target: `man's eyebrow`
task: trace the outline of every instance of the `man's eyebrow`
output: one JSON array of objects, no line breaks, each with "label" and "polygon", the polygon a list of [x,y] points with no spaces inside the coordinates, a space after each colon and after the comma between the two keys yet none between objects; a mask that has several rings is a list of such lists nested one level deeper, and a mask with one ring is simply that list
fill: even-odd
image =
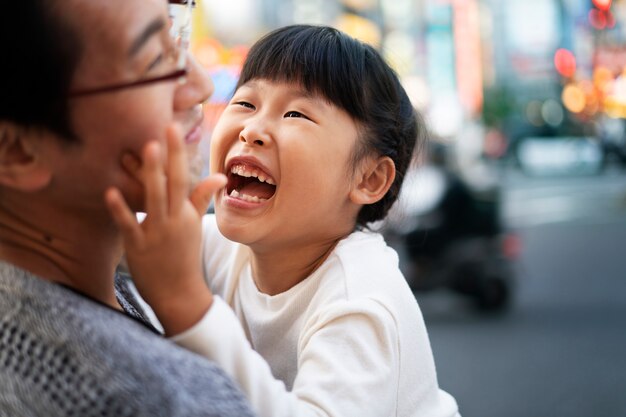
[{"label": "man's eyebrow", "polygon": [[133,42],[130,48],[129,52],[129,56],[135,55],[148,40],[156,33],[162,31],[165,26],[165,22],[161,17],[157,17],[146,26],[146,27],[140,34]]}]

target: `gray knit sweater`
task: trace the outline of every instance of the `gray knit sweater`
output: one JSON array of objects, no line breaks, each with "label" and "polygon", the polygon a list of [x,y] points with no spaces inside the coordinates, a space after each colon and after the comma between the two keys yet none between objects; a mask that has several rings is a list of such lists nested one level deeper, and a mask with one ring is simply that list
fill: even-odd
[{"label": "gray knit sweater", "polygon": [[0,262],[0,417],[113,416],[117,417],[136,416],[185,416],[251,416],[248,406],[237,388],[215,365],[202,358],[180,348],[163,338],[142,321],[141,312],[133,309],[134,303],[118,291],[118,296],[127,313],[122,313],[63,287],[38,278],[27,272],[7,263]]}]

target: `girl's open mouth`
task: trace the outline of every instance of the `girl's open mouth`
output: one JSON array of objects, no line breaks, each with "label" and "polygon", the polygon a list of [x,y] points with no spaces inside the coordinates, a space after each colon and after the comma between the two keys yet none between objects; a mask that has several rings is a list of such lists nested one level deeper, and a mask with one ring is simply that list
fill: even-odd
[{"label": "girl's open mouth", "polygon": [[276,183],[267,173],[256,167],[242,163],[236,163],[230,167],[227,173],[228,181],[226,187],[226,192],[230,197],[240,199],[248,202],[255,203],[265,202],[273,196],[276,190]]}]

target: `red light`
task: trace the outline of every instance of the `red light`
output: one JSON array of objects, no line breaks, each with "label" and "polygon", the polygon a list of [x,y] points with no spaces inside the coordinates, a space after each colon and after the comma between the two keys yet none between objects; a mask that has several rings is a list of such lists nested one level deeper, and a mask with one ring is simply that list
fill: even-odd
[{"label": "red light", "polygon": [[604,29],[607,25],[607,18],[604,12],[601,11],[596,9],[592,9],[589,13],[589,21],[590,23],[595,29],[600,30]]},{"label": "red light", "polygon": [[571,77],[575,75],[576,69],[576,59],[573,54],[569,50],[561,48],[556,51],[554,58],[554,63],[557,70],[562,76],[567,77]]},{"label": "red light", "polygon": [[605,14],[606,20],[606,26],[609,28],[613,28],[615,25],[615,19],[612,12],[611,11],[607,11]]},{"label": "red light", "polygon": [[612,0],[592,0],[594,5],[600,10],[603,11],[607,11],[609,10],[611,6]]},{"label": "red light", "polygon": [[504,238],[502,242],[502,252],[504,256],[508,259],[512,260],[516,260],[520,257],[522,250],[522,242],[520,237],[512,233],[508,233]]}]

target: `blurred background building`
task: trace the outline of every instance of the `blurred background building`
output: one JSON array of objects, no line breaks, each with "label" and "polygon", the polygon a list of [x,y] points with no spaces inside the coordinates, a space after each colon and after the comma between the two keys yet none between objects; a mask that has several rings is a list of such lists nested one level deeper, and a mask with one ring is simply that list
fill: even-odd
[{"label": "blurred background building", "polygon": [[396,69],[417,108],[424,112],[435,135],[442,141],[464,141],[462,153],[470,152],[493,158],[506,157],[515,162],[530,165],[538,161],[525,161],[533,152],[519,152],[519,145],[527,138],[572,137],[593,139],[596,146],[586,143],[589,162],[599,164],[607,151],[610,157],[621,158],[623,150],[617,149],[623,140],[616,137],[616,120],[626,116],[626,79],[623,75],[626,62],[626,0],[266,0],[202,0],[196,13],[194,51],[215,78],[217,90],[209,109],[209,123],[213,121],[231,92],[247,48],[259,37],[273,28],[292,23],[331,24],[379,48]]}]

